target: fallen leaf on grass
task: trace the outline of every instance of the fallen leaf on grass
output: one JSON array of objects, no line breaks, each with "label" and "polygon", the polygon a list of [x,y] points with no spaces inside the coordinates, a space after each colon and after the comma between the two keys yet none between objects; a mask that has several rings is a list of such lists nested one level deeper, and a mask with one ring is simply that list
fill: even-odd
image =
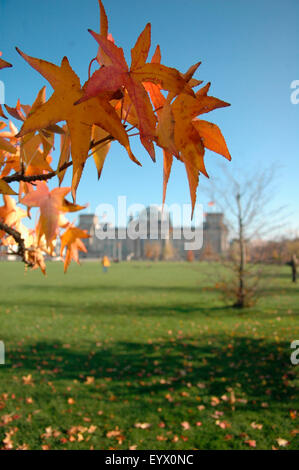
[{"label": "fallen leaf on grass", "polygon": [[259,423],[252,422],[251,425],[252,428],[255,429],[261,430],[263,427],[263,425],[261,424],[257,424]]},{"label": "fallen leaf on grass", "polygon": [[256,445],[256,441],[254,440],[248,440],[244,441],[244,443],[249,445],[250,447],[254,447],[255,449]]},{"label": "fallen leaf on grass", "polygon": [[146,429],[147,429],[152,425],[149,423],[135,423],[135,428]]},{"label": "fallen leaf on grass", "polygon": [[189,430],[191,427],[189,423],[190,422],[184,421],[181,423],[181,427],[182,426],[184,430]]},{"label": "fallen leaf on grass", "polygon": [[289,445],[289,441],[288,441],[285,439],[281,438],[277,438],[276,440],[277,444],[281,447],[285,447],[285,446]]}]

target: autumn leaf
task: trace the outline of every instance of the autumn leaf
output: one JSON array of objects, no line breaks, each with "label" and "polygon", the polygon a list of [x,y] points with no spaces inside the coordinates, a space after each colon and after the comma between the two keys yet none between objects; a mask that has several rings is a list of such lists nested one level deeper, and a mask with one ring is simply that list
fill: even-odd
[{"label": "autumn leaf", "polygon": [[38,239],[45,235],[48,247],[57,234],[59,217],[59,213],[62,209],[64,198],[70,192],[70,188],[55,188],[51,191],[49,191],[47,184],[44,182],[36,182],[37,189],[27,194],[20,202],[28,207],[40,207],[40,216],[37,229]]},{"label": "autumn leaf", "polygon": [[13,66],[9,63],[2,59],[1,60],[2,53],[0,50],[0,69],[11,67]]},{"label": "autumn leaf", "polygon": [[[49,143],[44,141],[42,136],[38,134],[36,135],[28,134],[22,138],[21,146],[20,150],[21,160],[25,168],[25,175],[37,175],[42,174],[44,171],[49,172],[53,170],[50,165],[51,159],[50,155],[48,154],[52,147],[53,143]],[[44,150],[41,149],[41,144],[45,145],[44,146]]]},{"label": "autumn leaf", "polygon": [[185,430],[189,430],[191,427],[189,423],[190,422],[184,421],[181,423],[182,428]]},{"label": "autumn leaf", "polygon": [[257,424],[259,423],[252,422],[251,425],[252,428],[255,429],[261,430],[263,427],[263,425],[261,424]]},{"label": "autumn leaf", "polygon": [[[99,64],[105,66],[96,71],[88,81],[84,87],[84,96],[78,102],[78,103],[96,96],[103,91],[115,92],[123,87],[127,90],[138,116],[140,136],[141,142],[149,153],[153,160],[155,159],[155,153],[153,143],[155,132],[156,118],[143,82],[151,82],[159,85],[164,89],[177,94],[186,88],[186,82],[180,73],[175,69],[163,65],[157,62],[153,63],[146,63],[151,43],[151,25],[148,23],[138,38],[135,45],[131,51],[131,66],[129,69],[124,56],[123,50],[115,45],[107,36],[108,30],[108,24],[107,17],[101,1],[100,1],[101,19],[103,15],[103,23],[101,23],[101,35],[89,30],[89,31],[98,43],[101,51],[99,60]],[[187,87],[186,92],[193,92]],[[104,61],[102,56],[104,53]]]},{"label": "autumn leaf", "polygon": [[243,442],[251,447],[255,448],[256,446],[256,441],[254,440],[252,440],[248,439],[250,440],[246,440]]},{"label": "autumn leaf", "polygon": [[289,441],[288,441],[285,439],[281,438],[277,438],[276,440],[277,444],[281,447],[287,447],[285,446],[289,445]]},{"label": "autumn leaf", "polygon": [[25,121],[18,135],[20,137],[26,134],[40,129],[44,129],[51,125],[64,120],[67,122],[71,140],[71,148],[73,164],[73,172],[72,193],[74,198],[89,151],[92,131],[92,126],[95,124],[102,128],[122,144],[126,149],[130,157],[134,162],[139,163],[132,154],[129,143],[128,137],[122,124],[115,110],[109,103],[106,96],[102,97],[98,96],[87,102],[74,107],[74,102],[78,101],[82,96],[82,92],[79,78],[72,69],[69,64],[68,59],[64,56],[60,67],[49,62],[31,57],[17,49],[20,55],[35,69],[48,80],[54,89],[54,93],[48,101],[37,108]]},{"label": "autumn leaf", "polygon": [[216,419],[215,424],[218,426],[222,429],[226,429],[232,426],[231,425],[231,424],[226,421],[223,421],[217,420]]},{"label": "autumn leaf", "polygon": [[46,265],[45,261],[44,256],[41,249],[37,247],[32,246],[27,250],[26,255],[26,260],[32,264],[32,270],[36,269],[40,269],[45,276],[46,274]]},{"label": "autumn leaf", "polygon": [[95,145],[92,151],[92,155],[97,169],[98,175],[98,179],[100,178],[105,160],[111,146],[111,142],[100,142],[108,137],[108,133],[99,127],[97,126],[93,126],[92,133],[92,138]]},{"label": "autumn leaf", "polygon": [[[159,121],[157,129],[157,144],[163,148],[168,153],[167,158],[167,165],[171,165],[171,155],[175,156],[184,163],[188,178],[193,212],[196,200],[196,191],[198,184],[200,173],[208,177],[204,162],[205,147],[223,155],[230,160],[230,156],[224,139],[219,129],[216,125],[195,118],[199,115],[209,112],[217,108],[229,106],[229,104],[212,96],[208,96],[209,84],[197,91],[194,97],[185,93],[180,93],[171,104],[169,97],[165,102],[162,110],[159,116]],[[166,191],[167,179],[167,172],[164,180],[164,195]],[[195,64],[192,70],[199,64]]]},{"label": "autumn leaf", "polygon": [[163,192],[162,201],[163,205],[164,205],[166,197],[166,191],[171,171],[172,167],[173,159],[173,155],[167,151],[163,150]]},{"label": "autumn leaf", "polygon": [[75,227],[70,227],[62,234],[61,239],[61,256],[62,256],[65,248],[67,248],[64,264],[64,272],[66,272],[70,263],[72,259],[78,263],[79,263],[79,259],[78,250],[85,252],[88,252],[85,246],[81,240],[81,238],[90,238],[86,231],[79,229]]},{"label": "autumn leaf", "polygon": [[63,212],[76,212],[84,209],[89,205],[82,205],[76,204],[71,202],[66,199],[64,199],[62,203],[61,210]]},{"label": "autumn leaf", "polygon": [[0,103],[0,117],[5,118],[3,119],[7,119],[7,117],[4,113],[1,105]]},{"label": "autumn leaf", "polygon": [[146,429],[150,428],[151,426],[151,424],[149,423],[144,422],[142,423],[135,423],[135,428]]},{"label": "autumn leaf", "polygon": [[[4,205],[0,207],[0,219],[6,224],[12,227],[14,227],[18,228],[19,223],[22,218],[26,217],[26,212],[20,208],[16,206],[16,202],[13,198],[8,195],[3,195]],[[1,183],[5,183],[0,178],[0,189],[1,187]]]},{"label": "autumn leaf", "polygon": [[[128,93],[137,113],[139,124],[140,138],[142,143],[153,159],[155,159],[155,154],[153,142],[155,132],[156,120],[149,97],[145,89],[138,79],[131,76],[130,71],[124,57],[123,49],[119,48],[110,40],[90,31],[90,32],[97,41],[104,52],[110,59],[112,63],[94,72],[92,76],[87,82],[84,87],[84,96],[77,102],[78,104],[84,101],[96,96],[100,93],[105,92],[115,92],[124,86]],[[148,24],[147,29],[151,28]]]},{"label": "autumn leaf", "polygon": [[218,126],[210,122],[198,119],[194,119],[192,123],[195,128],[198,132],[202,140],[204,147],[221,155],[222,155],[229,160],[232,160],[229,152],[224,138]]},{"label": "autumn leaf", "polygon": [[23,121],[25,120],[25,116],[22,111],[21,106],[20,100],[18,99],[15,107],[11,107],[7,105],[5,105],[5,107],[8,113],[14,118],[18,120]]},{"label": "autumn leaf", "polygon": [[4,180],[0,178],[0,194],[13,195],[17,195],[17,194]]},{"label": "autumn leaf", "polygon": [[0,137],[0,149],[5,151],[11,154],[15,154],[17,153],[17,149],[10,143],[4,139],[5,138]]}]

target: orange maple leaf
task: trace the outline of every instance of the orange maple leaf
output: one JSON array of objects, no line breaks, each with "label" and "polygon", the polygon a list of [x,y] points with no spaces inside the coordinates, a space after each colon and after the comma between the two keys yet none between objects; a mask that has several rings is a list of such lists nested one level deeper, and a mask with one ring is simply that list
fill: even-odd
[{"label": "orange maple leaf", "polygon": [[8,195],[3,195],[4,205],[0,207],[0,218],[3,222],[11,227],[14,227],[18,229],[18,226],[22,218],[26,217],[26,212],[20,208],[16,206],[16,202],[13,198]]},{"label": "orange maple leaf", "polygon": [[185,164],[188,178],[193,212],[196,200],[196,189],[198,185],[199,175],[201,173],[208,177],[204,162],[205,147],[217,153],[223,154],[229,161],[231,158],[224,139],[219,128],[214,124],[201,120],[197,119],[197,116],[211,111],[218,108],[229,106],[229,104],[212,96],[207,95],[210,84],[208,84],[196,92],[195,97],[181,92],[171,103],[172,96],[167,97],[159,117],[159,122],[157,130],[157,144],[164,149],[164,168],[166,168],[164,179],[164,197],[172,163],[172,156],[175,156]]},{"label": "orange maple leaf", "polygon": [[151,43],[151,25],[148,23],[138,38],[136,43],[131,52],[131,65],[129,69],[124,56],[123,49],[118,47],[107,37],[108,29],[108,25],[107,18],[101,1],[100,3],[101,11],[101,15],[104,15],[103,26],[101,23],[101,35],[89,30],[89,31],[98,43],[100,47],[98,57],[99,64],[104,66],[97,70],[87,82],[84,87],[84,96],[76,102],[81,103],[84,101],[96,96],[102,92],[115,92],[123,87],[126,89],[135,108],[138,116],[140,136],[140,140],[154,161],[155,159],[155,153],[153,142],[155,135],[156,118],[147,92],[142,82],[150,82],[158,84],[164,89],[177,94],[184,89],[188,92],[193,92],[186,87],[186,82],[180,73],[176,69],[165,66],[157,62],[146,63]]},{"label": "orange maple leaf", "polygon": [[79,78],[72,69],[69,64],[68,59],[64,56],[60,67],[49,62],[31,57],[16,49],[19,53],[30,65],[44,76],[50,83],[54,89],[54,93],[48,101],[37,108],[34,112],[29,114],[21,129],[17,137],[20,137],[39,129],[44,129],[51,125],[64,120],[67,122],[71,140],[71,148],[73,164],[73,170],[72,193],[75,200],[76,189],[79,183],[85,162],[87,158],[91,140],[92,128],[94,124],[98,125],[120,142],[126,149],[130,157],[135,163],[139,163],[132,154],[129,143],[128,137],[117,113],[108,101],[107,96],[98,96],[87,102],[74,107],[74,102],[78,101],[82,96],[82,92]]},{"label": "orange maple leaf", "polygon": [[78,250],[85,252],[88,252],[85,246],[81,240],[81,238],[89,238],[88,233],[84,230],[74,227],[70,227],[61,235],[61,256],[62,256],[65,248],[67,248],[66,254],[64,262],[64,272],[66,272],[70,263],[72,259],[79,264],[79,257]]},{"label": "orange maple leaf", "polygon": [[66,195],[70,192],[71,188],[55,188],[50,192],[46,183],[37,181],[36,183],[37,189],[28,193],[20,202],[30,208],[33,207],[40,207],[40,215],[36,231],[37,232],[38,242],[44,234],[48,245],[49,247],[57,234],[59,223],[59,214],[63,207],[63,202]]}]

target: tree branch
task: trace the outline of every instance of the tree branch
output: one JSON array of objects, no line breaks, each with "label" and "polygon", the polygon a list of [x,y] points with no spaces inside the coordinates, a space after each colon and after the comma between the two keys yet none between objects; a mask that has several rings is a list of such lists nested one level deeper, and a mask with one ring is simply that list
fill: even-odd
[{"label": "tree branch", "polygon": [[[28,183],[36,181],[46,181],[56,176],[61,172],[65,170],[73,164],[72,160],[63,164],[61,167],[54,171],[48,173],[36,175],[25,175],[22,173],[15,173],[9,176],[5,176],[1,178],[3,180],[8,183],[17,182],[26,182]],[[90,151],[96,147],[101,144],[115,140],[112,135],[109,135],[104,138],[96,142],[92,141],[90,145]]]},{"label": "tree branch", "polygon": [[12,236],[18,245],[18,250],[15,254],[21,257],[22,261],[27,265],[31,267],[34,265],[32,263],[27,261],[25,256],[26,250],[24,241],[19,232],[6,224],[0,221],[0,230],[5,231],[8,235]]}]

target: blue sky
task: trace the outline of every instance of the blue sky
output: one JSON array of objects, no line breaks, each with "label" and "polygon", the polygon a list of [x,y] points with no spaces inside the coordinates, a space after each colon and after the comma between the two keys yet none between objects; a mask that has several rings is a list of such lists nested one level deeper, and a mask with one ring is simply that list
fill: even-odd
[{"label": "blue sky", "polygon": [[[183,71],[199,60],[203,61],[195,77],[212,82],[211,94],[231,103],[231,107],[215,111],[203,117],[219,125],[225,137],[232,156],[232,163],[225,163],[236,176],[240,171],[254,176],[254,172],[273,165],[279,169],[272,206],[287,205],[292,216],[291,225],[299,228],[299,157],[299,105],[290,104],[291,82],[299,78],[299,0],[185,0],[152,0],[148,2],[133,0],[103,0],[109,19],[109,31],[113,34],[116,44],[124,48],[127,58],[138,36],[148,21],[152,24],[152,53],[157,43],[161,46],[163,63]],[[28,54],[57,63],[66,55],[83,83],[87,78],[88,64],[97,52],[97,45],[86,29],[99,30],[99,12],[97,0],[0,0],[0,47],[4,58],[12,63],[15,68],[2,71],[1,78],[6,88],[6,103],[13,106],[19,97],[22,103],[31,104],[41,86],[47,84],[47,97],[51,95],[51,86],[18,55],[14,48],[18,47]],[[129,203],[162,203],[162,153],[157,149],[157,163],[153,164],[143,148],[138,144],[133,144],[134,152],[143,164],[142,169],[133,164],[118,144],[113,144],[105,165],[100,182],[98,182],[93,162],[89,160],[78,190],[78,203],[89,202],[91,211],[100,203],[116,203],[118,195],[126,195]],[[168,188],[167,204],[189,202],[189,190],[183,165],[175,161]],[[211,177],[219,175],[222,157],[206,151],[206,167]],[[198,186],[198,202],[206,204],[208,200]]]}]

